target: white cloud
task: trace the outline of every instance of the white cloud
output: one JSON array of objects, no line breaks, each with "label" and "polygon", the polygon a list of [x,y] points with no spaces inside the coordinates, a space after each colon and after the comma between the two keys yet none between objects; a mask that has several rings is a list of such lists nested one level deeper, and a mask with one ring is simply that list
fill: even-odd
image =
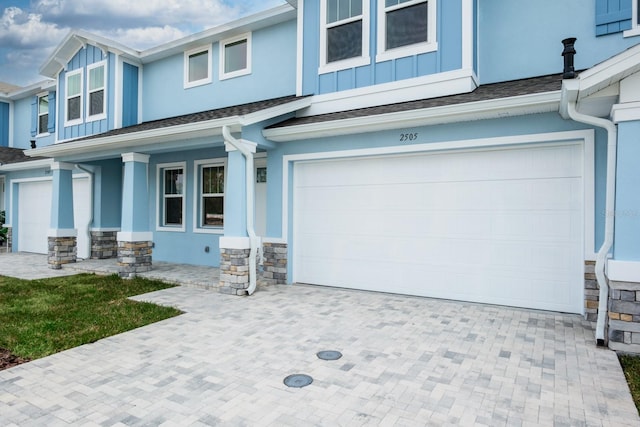
[{"label": "white cloud", "polygon": [[1,19],[0,20],[0,44],[4,47],[30,48],[39,47],[50,47],[67,34],[67,30],[61,29],[55,24],[42,22],[40,15],[26,12],[19,8],[15,7],[5,8]]},{"label": "white cloud", "polygon": [[157,46],[164,43],[182,38],[190,34],[190,33],[168,25],[161,27],[153,27],[122,29],[122,28],[111,30],[94,32],[97,34],[120,43],[128,47],[141,50]]}]

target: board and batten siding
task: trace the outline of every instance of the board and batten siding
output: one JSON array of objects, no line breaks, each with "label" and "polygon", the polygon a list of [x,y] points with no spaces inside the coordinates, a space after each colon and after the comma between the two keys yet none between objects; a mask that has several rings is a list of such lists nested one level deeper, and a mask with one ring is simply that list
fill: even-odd
[{"label": "board and batten siding", "polygon": [[8,147],[9,141],[9,104],[4,102],[0,102],[0,147]]},{"label": "board and batten siding", "polygon": [[138,123],[138,94],[139,68],[136,66],[125,62],[123,65],[123,77],[122,110],[122,126],[124,127],[134,125]]}]

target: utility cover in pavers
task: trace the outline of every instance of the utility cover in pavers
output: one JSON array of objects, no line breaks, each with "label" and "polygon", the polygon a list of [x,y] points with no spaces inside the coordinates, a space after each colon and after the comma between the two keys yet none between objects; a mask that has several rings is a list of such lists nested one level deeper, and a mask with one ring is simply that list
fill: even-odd
[{"label": "utility cover in pavers", "polygon": [[284,380],[284,384],[289,387],[293,387],[298,388],[304,387],[312,383],[313,381],[312,377],[308,375],[304,374],[294,374],[287,376]]}]

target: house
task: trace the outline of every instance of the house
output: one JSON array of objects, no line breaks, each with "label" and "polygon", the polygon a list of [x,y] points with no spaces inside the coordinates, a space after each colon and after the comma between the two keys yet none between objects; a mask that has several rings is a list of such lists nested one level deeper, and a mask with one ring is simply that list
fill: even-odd
[{"label": "house", "polygon": [[83,258],[117,257],[124,277],[152,268],[155,260],[221,267],[220,291],[235,294],[254,292],[257,266],[262,262],[263,278],[272,283],[306,283],[583,314],[596,323],[597,343],[618,350],[640,352],[640,243],[640,200],[636,190],[640,177],[636,163],[640,130],[640,19],[639,0],[580,0],[527,2],[462,0],[300,0],[142,52],[79,30],[69,35],[40,67],[45,83],[0,94],[0,140],[7,150],[26,149],[18,161],[2,162],[0,173],[12,236],[11,250],[48,253],[52,268]]}]

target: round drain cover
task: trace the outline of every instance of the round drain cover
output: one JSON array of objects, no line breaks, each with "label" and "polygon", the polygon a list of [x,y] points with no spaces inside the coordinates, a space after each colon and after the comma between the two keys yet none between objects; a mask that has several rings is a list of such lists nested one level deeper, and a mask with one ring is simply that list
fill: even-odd
[{"label": "round drain cover", "polygon": [[337,360],[341,358],[342,354],[338,351],[329,350],[327,351],[321,351],[317,353],[317,357],[320,359],[325,360]]},{"label": "round drain cover", "polygon": [[287,376],[284,380],[284,384],[290,387],[300,388],[308,385],[312,383],[313,381],[312,377],[308,375],[304,374],[294,374]]}]

